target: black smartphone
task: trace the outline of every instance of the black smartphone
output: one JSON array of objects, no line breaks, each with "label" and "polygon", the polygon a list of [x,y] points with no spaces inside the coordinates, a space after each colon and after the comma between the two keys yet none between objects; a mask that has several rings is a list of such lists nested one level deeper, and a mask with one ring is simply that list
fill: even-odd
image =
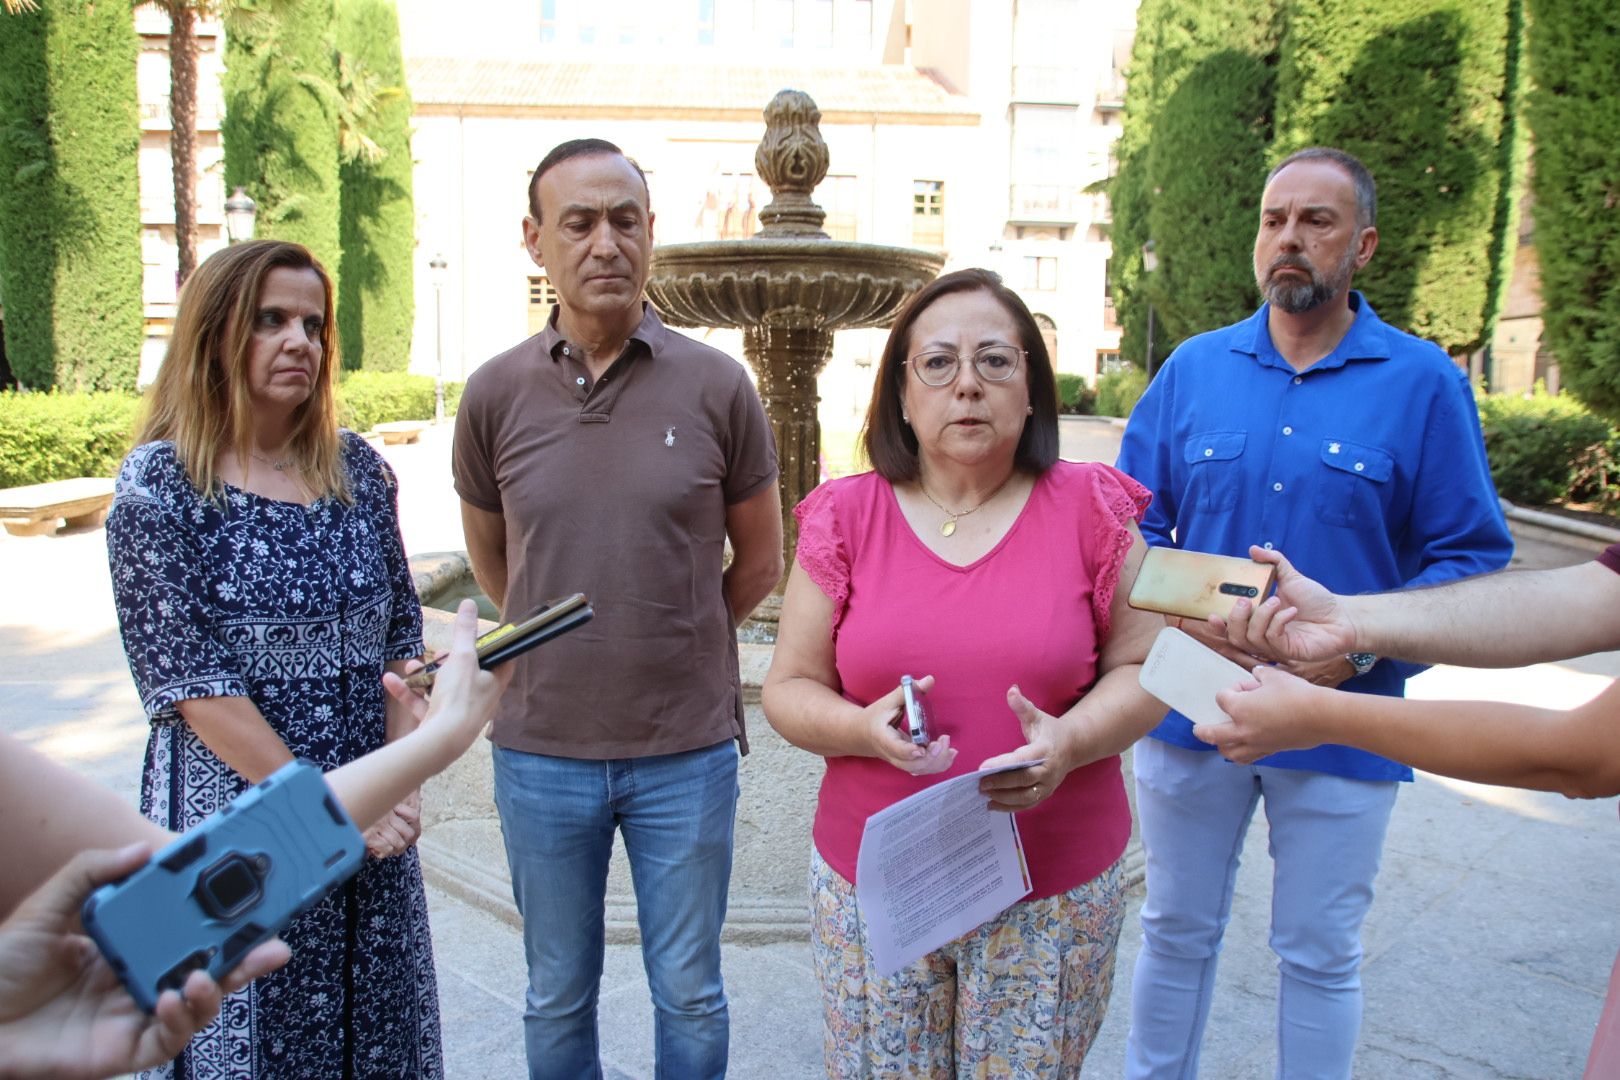
[{"label": "black smartphone", "polygon": [[[590,621],[595,614],[584,594],[576,593],[544,605],[521,621],[504,624],[478,638],[476,643],[479,666],[487,670]],[[431,688],[441,661],[435,661],[404,679],[407,685],[416,689]]]},{"label": "black smartphone", "polygon": [[193,829],[154,854],[145,866],[118,882],[99,887],[82,904],[81,923],[140,1007],[150,1013],[163,990],[180,988],[192,970],[203,969],[217,980],[237,965],[246,953],[275,934],[360,869],[366,850],[363,837],[327,785],[318,767],[296,760],[278,770]]}]

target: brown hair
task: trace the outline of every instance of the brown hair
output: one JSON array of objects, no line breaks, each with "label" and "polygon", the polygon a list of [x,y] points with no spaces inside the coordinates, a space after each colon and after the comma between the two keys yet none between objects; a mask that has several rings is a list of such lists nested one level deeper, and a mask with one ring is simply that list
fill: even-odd
[{"label": "brown hair", "polygon": [[913,480],[919,476],[918,442],[911,428],[902,419],[902,389],[907,376],[911,329],[921,313],[942,296],[983,290],[999,302],[1018,326],[1021,347],[1026,353],[1026,378],[1033,412],[1026,422],[1015,452],[1015,467],[1034,474],[1042,473],[1058,459],[1059,445],[1057,393],[1051,360],[1038,326],[1024,302],[992,271],[973,267],[944,275],[927,284],[905,304],[896,318],[877,367],[873,392],[860,437],[865,454],[876,472],[893,483]]},{"label": "brown hair", "polygon": [[137,442],[169,439],[194,486],[207,497],[219,497],[223,484],[214,467],[220,450],[229,446],[246,468],[252,449],[252,408],[249,384],[249,367],[256,308],[268,273],[275,269],[313,270],[322,282],[325,299],[320,341],[323,356],[309,398],[295,411],[288,449],[316,497],[334,496],[346,502],[351,498],[341,462],[335,396],[338,361],[332,284],[323,267],[304,246],[284,241],[258,240],[226,247],[203,262],[181,288],[174,330],[162,365],[150,392]]}]

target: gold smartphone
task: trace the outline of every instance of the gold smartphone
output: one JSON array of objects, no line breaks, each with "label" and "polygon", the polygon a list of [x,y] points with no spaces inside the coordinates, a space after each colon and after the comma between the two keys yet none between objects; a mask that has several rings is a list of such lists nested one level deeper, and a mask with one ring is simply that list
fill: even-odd
[{"label": "gold smartphone", "polygon": [[1144,558],[1128,598],[1129,605],[1136,609],[1203,620],[1214,614],[1227,618],[1237,600],[1246,599],[1255,605],[1267,597],[1273,585],[1276,572],[1275,566],[1246,559],[1165,547],[1150,547]]}]

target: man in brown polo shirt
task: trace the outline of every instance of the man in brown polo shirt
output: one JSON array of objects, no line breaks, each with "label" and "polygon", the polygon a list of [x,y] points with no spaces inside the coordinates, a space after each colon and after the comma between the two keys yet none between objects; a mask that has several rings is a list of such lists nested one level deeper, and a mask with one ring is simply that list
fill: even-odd
[{"label": "man in brown polo shirt", "polygon": [[[545,330],[480,367],[468,381],[457,418],[453,467],[474,576],[507,617],[521,617],[554,596],[585,591],[597,612],[592,623],[522,657],[493,727],[496,796],[530,965],[524,1034],[531,1077],[600,1077],[596,1006],[603,960],[605,882],[615,829],[621,829],[632,873],[655,1018],[657,1076],[687,1080],[725,1075],[729,1026],[718,948],[731,866],[739,744],[746,749],[734,628],[771,590],[782,573],[780,500],[773,438],[756,392],[736,360],[665,328],[643,298],[653,237],[645,174],[609,142],[579,139],[554,147],[534,172],[522,232],[532,260],[546,270],[559,299]],[[734,561],[722,571],[723,546],[729,537]]]}]

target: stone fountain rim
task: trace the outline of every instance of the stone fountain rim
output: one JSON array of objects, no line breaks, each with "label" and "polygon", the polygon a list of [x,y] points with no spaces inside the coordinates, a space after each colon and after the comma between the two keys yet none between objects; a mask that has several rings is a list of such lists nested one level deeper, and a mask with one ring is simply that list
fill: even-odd
[{"label": "stone fountain rim", "polygon": [[718,254],[742,254],[765,259],[788,258],[803,260],[807,254],[822,260],[829,256],[852,262],[886,261],[908,263],[913,267],[931,268],[937,273],[947,260],[944,254],[923,249],[812,237],[757,237],[749,239],[697,241],[654,247],[651,268],[656,273],[662,263],[683,263],[712,258]]}]

